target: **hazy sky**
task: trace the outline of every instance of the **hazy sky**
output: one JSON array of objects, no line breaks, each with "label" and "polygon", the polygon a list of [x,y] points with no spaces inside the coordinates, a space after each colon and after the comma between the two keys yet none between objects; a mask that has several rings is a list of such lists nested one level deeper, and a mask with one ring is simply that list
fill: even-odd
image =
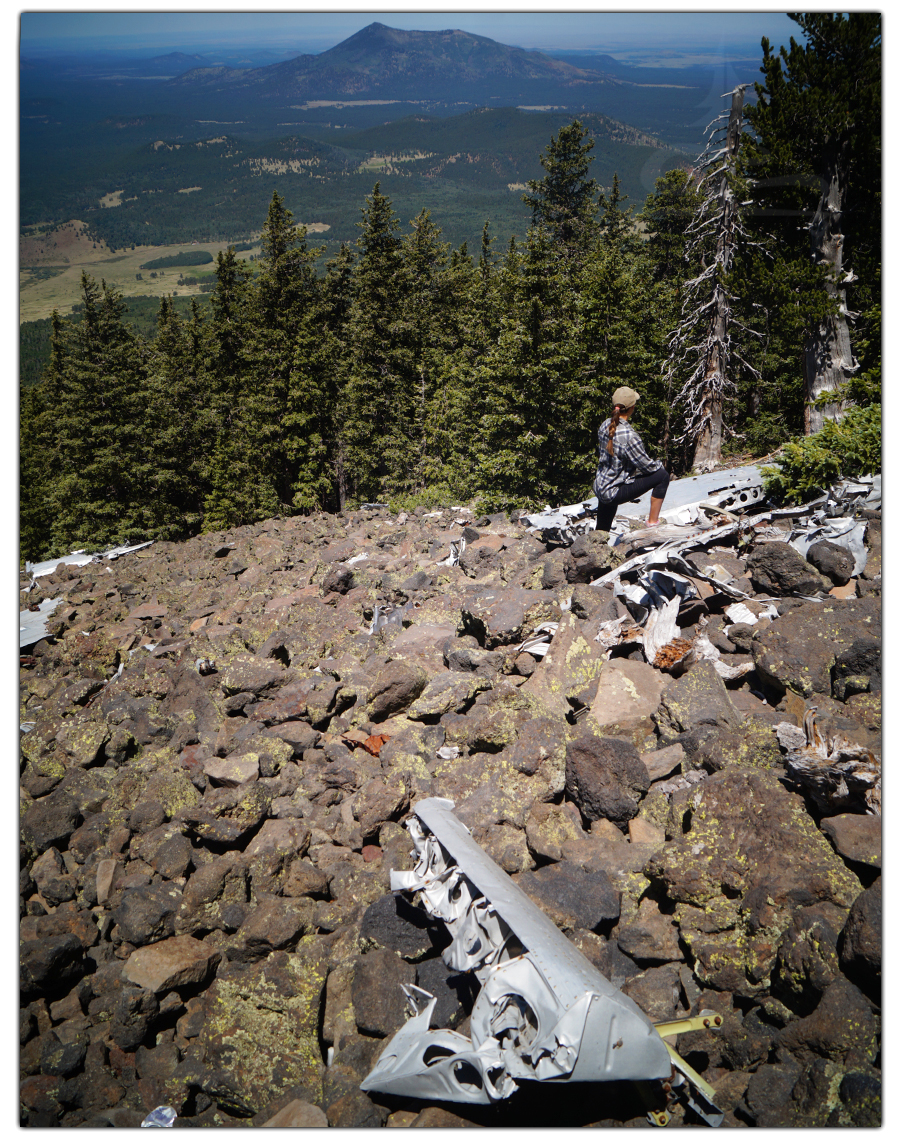
[{"label": "hazy sky", "polygon": [[457,28],[526,48],[561,49],[597,49],[616,53],[668,49],[689,54],[715,52],[718,48],[757,55],[763,34],[777,46],[800,32],[784,11],[758,5],[756,11],[721,11],[710,5],[694,4],[691,11],[680,11],[670,6],[651,11],[598,10],[598,5],[567,3],[564,11],[549,11],[547,5],[493,4],[489,12],[476,7],[417,10],[410,5],[380,12],[371,5],[329,5],[326,10],[294,5],[291,11],[229,11],[199,4],[191,12],[153,11],[131,12],[108,10],[74,11],[56,3],[53,11],[41,10],[40,4],[21,14],[21,48],[26,54],[30,47],[89,47],[166,50],[176,47],[197,50],[239,45],[272,47],[277,50],[325,50],[375,20],[397,28],[427,30]]}]

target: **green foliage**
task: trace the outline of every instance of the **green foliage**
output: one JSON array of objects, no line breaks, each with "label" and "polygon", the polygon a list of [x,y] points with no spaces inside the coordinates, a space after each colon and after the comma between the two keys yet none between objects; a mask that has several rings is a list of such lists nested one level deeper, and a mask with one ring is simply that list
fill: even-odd
[{"label": "green foliage", "polygon": [[766,493],[780,504],[801,504],[840,478],[852,478],[881,471],[881,407],[876,405],[863,409],[851,409],[840,422],[830,421],[818,433],[786,443],[776,466],[762,468]]},{"label": "green foliage", "polygon": [[648,230],[648,253],[652,262],[654,277],[659,280],[681,276],[685,257],[686,232],[701,202],[701,197],[685,170],[677,169],[669,171],[655,181],[655,192],[648,195],[641,213],[638,218]]},{"label": "green foliage", "polygon": [[445,508],[458,501],[457,496],[446,482],[426,486],[416,493],[396,495],[388,498],[388,504],[391,514],[397,514],[403,512],[411,513],[417,509],[431,510],[438,508]]},{"label": "green foliage", "polygon": [[156,258],[140,265],[142,270],[156,270],[171,267],[185,267],[205,265],[213,263],[213,255],[207,251],[197,251],[195,252],[181,252],[175,255]]},{"label": "green foliage", "polygon": [[[694,194],[680,169],[661,177],[640,218],[650,237],[641,236],[616,173],[603,193],[587,177],[587,162],[603,145],[578,122],[561,125],[544,156],[544,180],[533,180],[535,223],[518,242],[491,221],[472,245],[452,246],[424,201],[402,231],[394,200],[379,181],[364,202],[357,243],[311,249],[284,196],[270,187],[255,273],[228,248],[214,262],[213,289],[202,307],[195,299],[126,300],[85,276],[75,317],[27,329],[33,383],[21,392],[21,556],[33,560],[138,537],[177,538],[281,516],[387,500],[393,511],[460,503],[486,510],[534,509],[588,498],[596,464],[597,434],[617,386],[629,385],[642,394],[634,422],[651,454],[667,461],[667,441],[682,430],[661,372],[668,336],[677,321],[687,267],[683,259],[685,214]],[[743,251],[729,284],[747,318],[763,335],[753,361],[761,377],[741,373],[726,416],[739,430],[729,448],[769,452],[801,429],[804,405],[799,353],[811,305],[797,288],[804,253],[789,245]],[[860,294],[857,347],[861,368],[848,385],[847,397],[864,407],[808,445],[792,441],[771,481],[786,498],[842,469],[877,469],[881,320],[878,266]]]},{"label": "green foliage", "polygon": [[546,174],[542,179],[528,181],[529,194],[523,195],[523,200],[532,211],[532,227],[545,227],[552,242],[559,245],[567,257],[584,248],[590,238],[591,225],[597,210],[596,196],[598,189],[596,182],[588,176],[594,142],[577,119],[561,130],[557,138],[552,138],[546,152],[539,157]]}]

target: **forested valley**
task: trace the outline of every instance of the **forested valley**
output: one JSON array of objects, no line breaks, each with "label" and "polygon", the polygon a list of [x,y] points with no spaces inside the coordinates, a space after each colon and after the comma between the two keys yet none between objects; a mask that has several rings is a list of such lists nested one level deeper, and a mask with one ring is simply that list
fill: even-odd
[{"label": "forested valley", "polygon": [[736,130],[693,171],[671,170],[639,209],[618,188],[603,193],[590,175],[592,140],[579,120],[561,128],[540,155],[544,178],[528,182],[529,230],[500,250],[486,221],[479,249],[450,246],[425,209],[403,234],[390,200],[376,183],[360,212],[359,235],[317,271],[319,253],[275,191],[263,226],[261,258],[250,268],[229,251],[218,256],[214,289],[186,313],[163,297],[152,335],[137,333],[120,294],[84,274],[80,316],[51,319],[51,356],[42,378],[21,396],[21,557],[33,561],[71,550],[151,538],[174,539],[269,518],[381,501],[404,506],[475,503],[484,511],[565,504],[590,496],[598,429],[616,387],[628,384],[642,395],[635,422],[650,450],[678,475],[697,465],[701,438],[704,466],[735,456],[761,457],[828,422],[877,430],[880,423],[880,17],[798,16],[809,42],[775,52],[763,41],[763,77]]}]

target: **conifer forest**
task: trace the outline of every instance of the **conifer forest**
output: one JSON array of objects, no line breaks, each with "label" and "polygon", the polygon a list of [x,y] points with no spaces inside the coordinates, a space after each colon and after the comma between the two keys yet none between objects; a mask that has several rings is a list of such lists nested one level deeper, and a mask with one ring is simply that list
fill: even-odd
[{"label": "conifer forest", "polygon": [[761,457],[833,420],[870,425],[880,406],[881,60],[880,15],[818,13],[795,17],[807,40],[776,52],[763,40],[760,83],[727,96],[708,151],[691,170],[670,170],[641,205],[591,179],[591,138],[578,119],[558,131],[541,154],[543,177],[528,184],[529,230],[499,251],[486,220],[479,249],[451,248],[427,211],[401,222],[377,182],[360,209],[358,239],[321,267],[318,251],[275,192],[262,229],[262,258],[248,266],[230,249],[217,257],[215,288],[183,318],[164,296],[152,338],[136,333],[121,295],[84,274],[79,316],[52,319],[51,358],[40,380],[21,395],[21,558],[31,560],[130,540],[175,539],[270,518],[382,501],[401,506],[471,504],[485,512],[568,504],[591,496],[598,426],[610,412],[610,394],[624,384],[641,393],[634,421],[650,452],[678,476],[734,458]]}]

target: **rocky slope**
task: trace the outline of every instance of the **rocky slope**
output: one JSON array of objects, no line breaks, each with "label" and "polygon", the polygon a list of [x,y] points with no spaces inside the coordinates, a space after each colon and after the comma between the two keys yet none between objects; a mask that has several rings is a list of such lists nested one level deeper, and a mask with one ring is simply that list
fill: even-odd
[{"label": "rocky slope", "polygon": [[[846,554],[811,549],[806,560],[763,533],[731,547],[697,547],[692,557],[747,593],[752,622],[728,623],[729,597],[708,584],[679,607],[680,645],[648,665],[637,626],[612,587],[589,584],[628,556],[599,533],[553,548],[502,515],[471,522],[459,510],[394,517],[378,509],[270,522],[57,571],[22,593],[23,606],[62,596],[47,637],[23,652],[21,683],[21,1113],[26,1126],[136,1126],[153,1107],[171,1104],[183,1126],[398,1126],[645,1125],[647,1106],[631,1086],[555,1087],[528,1085],[496,1107],[448,1106],[360,1092],[358,1085],[406,1014],[402,983],[415,983],[438,996],[436,1022],[465,1032],[478,983],[443,966],[447,933],[413,904],[389,894],[389,870],[410,867],[405,817],[418,798],[448,796],[477,841],[612,982],[658,1021],[714,1009],[724,1017],[721,1029],[678,1036],[678,1051],[713,1085],[729,1126],[869,1126],[880,1122],[880,819],[856,782],[814,785],[788,760],[807,748],[782,749],[776,725],[814,726],[825,755],[850,744],[859,758],[880,754],[880,515],[869,514],[866,571],[849,580]],[[687,661],[675,654],[704,635],[720,659]],[[551,621],[558,624],[548,650],[519,648]],[[467,545],[457,566],[444,563],[465,528]],[[607,655],[597,637],[607,621],[618,634]],[[672,1123],[696,1120],[676,1106]]]}]

